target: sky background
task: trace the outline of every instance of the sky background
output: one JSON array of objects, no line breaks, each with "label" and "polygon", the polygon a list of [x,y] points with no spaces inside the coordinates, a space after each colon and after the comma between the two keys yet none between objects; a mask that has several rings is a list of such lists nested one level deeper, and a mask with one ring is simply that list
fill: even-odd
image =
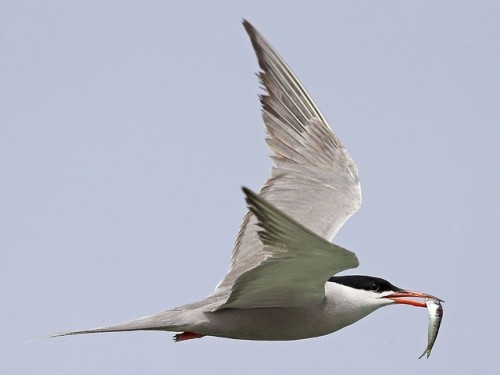
[{"label": "sky background", "polygon": [[[326,2],[230,1],[15,1],[0,2],[0,326],[0,374],[342,374],[346,373],[441,374],[497,373],[500,348],[499,303],[500,141],[500,3],[496,1],[330,1]],[[363,191],[363,206],[341,230],[334,242],[356,252],[362,265],[352,272],[383,277],[401,287],[430,293],[447,300],[440,335],[429,360],[417,360],[427,344],[427,311],[406,306],[385,307],[350,327],[328,336],[294,342],[249,342],[209,337],[176,344],[171,341],[172,333],[144,332],[71,337],[23,343],[49,333],[118,323],[204,298],[225,274],[239,224],[246,210],[241,185],[258,190],[269,174],[270,166],[258,101],[257,62],[240,20],[248,18],[282,54],[311,94],[358,165]]]}]

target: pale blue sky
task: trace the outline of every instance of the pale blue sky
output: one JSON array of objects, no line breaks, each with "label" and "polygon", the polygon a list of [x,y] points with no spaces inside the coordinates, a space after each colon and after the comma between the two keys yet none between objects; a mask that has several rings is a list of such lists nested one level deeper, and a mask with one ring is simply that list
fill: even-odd
[{"label": "pale blue sky", "polygon": [[[52,1],[1,1],[0,6],[0,270],[1,306],[0,374],[259,374],[392,373],[396,374],[493,373],[499,370],[500,330],[498,322],[499,226],[500,108],[500,3],[493,1],[342,1],[289,3],[273,1],[238,2],[98,1],[72,2]],[[303,82],[358,165],[363,191],[363,207],[341,230],[335,242],[356,252],[362,265],[353,272],[383,277],[401,287],[432,293],[446,300],[444,322],[430,360],[417,360],[427,342],[427,311],[399,306],[383,308],[358,323],[329,336],[295,342],[265,343],[209,338],[174,344],[169,333],[130,333],[72,337],[22,344],[28,339],[55,332],[117,323],[205,297],[225,273],[236,233],[245,210],[241,185],[258,190],[270,171],[258,101],[257,62],[241,22],[246,17],[271,41]]]}]

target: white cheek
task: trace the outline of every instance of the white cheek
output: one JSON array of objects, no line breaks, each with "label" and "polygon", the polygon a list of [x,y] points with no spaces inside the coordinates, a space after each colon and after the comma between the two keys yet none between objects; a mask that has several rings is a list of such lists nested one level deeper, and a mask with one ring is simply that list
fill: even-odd
[{"label": "white cheek", "polygon": [[347,310],[357,309],[366,310],[370,310],[372,311],[380,307],[388,305],[393,303],[393,301],[382,297],[391,293],[376,294],[370,291],[352,288],[337,283],[327,282],[325,285],[325,294],[329,300],[336,305],[338,309]]}]

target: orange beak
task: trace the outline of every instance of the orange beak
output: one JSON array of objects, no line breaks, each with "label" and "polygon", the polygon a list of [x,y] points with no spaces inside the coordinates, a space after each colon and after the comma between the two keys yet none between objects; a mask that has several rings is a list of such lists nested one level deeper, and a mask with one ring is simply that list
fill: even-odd
[{"label": "orange beak", "polygon": [[405,299],[405,297],[430,299],[437,300],[441,302],[445,302],[444,301],[434,296],[420,292],[412,291],[401,290],[400,292],[396,292],[390,295],[385,297],[392,300],[397,304],[405,304],[414,306],[419,307],[426,307],[426,304],[423,302],[417,301],[410,299]]}]

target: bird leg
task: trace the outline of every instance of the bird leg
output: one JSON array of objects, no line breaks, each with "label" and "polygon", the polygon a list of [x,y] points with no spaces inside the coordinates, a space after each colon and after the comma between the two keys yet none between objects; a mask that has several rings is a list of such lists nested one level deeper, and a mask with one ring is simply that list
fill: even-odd
[{"label": "bird leg", "polygon": [[205,336],[206,335],[203,335],[191,332],[181,332],[183,333],[176,334],[173,339],[176,343],[177,342],[198,338],[201,338]]}]

